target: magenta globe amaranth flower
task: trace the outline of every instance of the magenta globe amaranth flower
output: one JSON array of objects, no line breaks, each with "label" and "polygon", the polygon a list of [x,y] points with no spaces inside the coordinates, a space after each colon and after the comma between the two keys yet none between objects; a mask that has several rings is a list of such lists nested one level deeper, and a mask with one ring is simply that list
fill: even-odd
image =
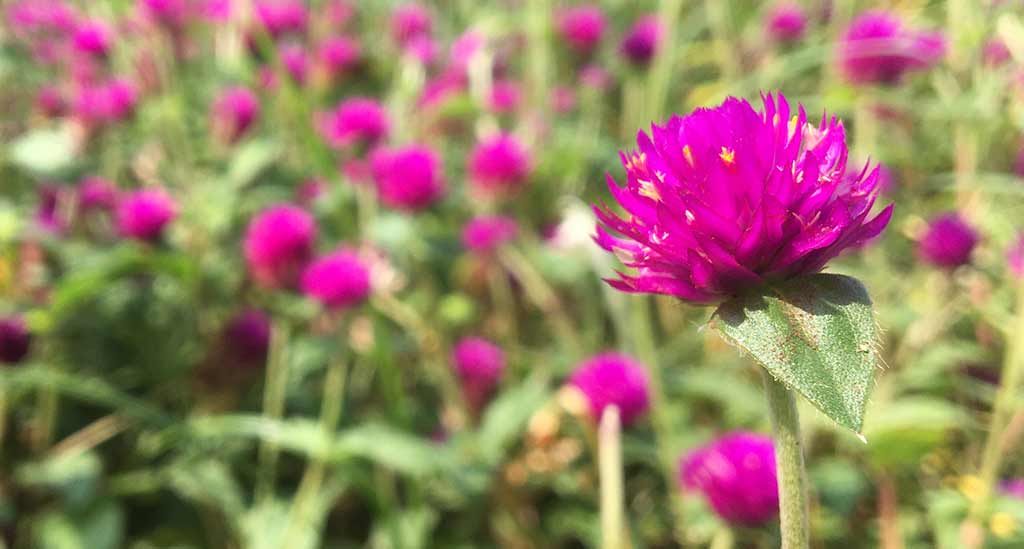
[{"label": "magenta globe amaranth flower", "polygon": [[431,35],[433,27],[433,19],[429,11],[423,5],[416,3],[398,5],[392,12],[390,22],[393,39],[400,45],[404,47],[414,40]]},{"label": "magenta globe amaranth flower", "polygon": [[997,67],[1005,64],[1012,59],[1011,53],[1004,41],[998,38],[992,38],[985,43],[982,50],[982,56],[985,64],[991,67]]},{"label": "magenta globe amaranth flower", "polygon": [[1024,234],[1022,232],[1010,246],[1007,251],[1007,262],[1011,272],[1018,278],[1024,278]]},{"label": "magenta globe amaranth flower", "polygon": [[314,241],[316,237],[316,226],[313,217],[301,208],[288,204],[279,204],[265,209],[252,219],[247,229],[244,242],[244,253],[250,274],[259,285],[270,288],[291,288],[297,285],[302,272],[312,257]]},{"label": "magenta globe amaranth flower", "polygon": [[1007,496],[1018,499],[1024,500],[1024,478],[1015,478],[1006,480],[1000,483],[1000,491]]},{"label": "magenta globe amaranth flower", "polygon": [[23,318],[17,315],[0,317],[0,362],[7,364],[17,364],[23,361],[30,351],[32,336]]},{"label": "magenta globe amaranth flower", "polygon": [[310,69],[310,62],[309,57],[304,47],[298,44],[285,44],[279,50],[279,54],[286,71],[293,81],[300,85],[305,83]]},{"label": "magenta globe amaranth flower", "polygon": [[605,408],[611,405],[618,407],[623,425],[630,425],[649,409],[649,377],[643,366],[628,356],[617,353],[605,353],[593,357],[578,366],[569,379],[568,384],[581,392],[587,402],[592,419],[600,420]]},{"label": "magenta globe amaranth flower", "polygon": [[807,16],[804,10],[800,5],[795,3],[786,2],[777,5],[768,12],[765,22],[766,31],[769,37],[775,41],[785,43],[794,42],[802,38],[807,26]]},{"label": "magenta globe amaranth flower", "polygon": [[470,181],[474,188],[486,194],[506,194],[520,189],[526,182],[530,173],[532,161],[528,150],[517,138],[509,134],[498,133],[478,143],[470,153],[467,169]]},{"label": "magenta globe amaranth flower", "polygon": [[503,216],[480,216],[469,221],[462,230],[461,238],[464,246],[470,251],[484,255],[493,253],[499,246],[515,238],[518,233],[518,224],[514,218]]},{"label": "magenta globe amaranth flower", "polygon": [[129,193],[118,202],[116,213],[116,223],[119,233],[125,237],[150,241],[159,239],[167,225],[177,217],[178,209],[176,202],[166,191],[160,188],[151,187],[137,190]]},{"label": "magenta globe amaranth flower", "polygon": [[109,211],[114,209],[117,203],[118,197],[118,191],[116,186],[111,182],[101,177],[88,177],[79,182],[77,190],[79,209],[85,212],[98,210],[103,211]]},{"label": "magenta globe amaranth flower", "polygon": [[918,242],[917,251],[920,258],[935,266],[952,269],[970,263],[972,253],[979,239],[978,233],[955,212],[948,212],[938,216],[931,221],[924,234]]},{"label": "magenta globe amaranth flower", "polygon": [[444,194],[445,186],[440,157],[432,150],[422,145],[410,145],[401,148],[390,150],[381,149],[374,152],[371,159],[373,175],[381,201],[387,206],[404,211],[418,211],[426,208],[438,201]]},{"label": "magenta globe amaranth flower", "polygon": [[559,34],[571,49],[583,54],[588,54],[601,42],[606,26],[605,14],[598,5],[579,5],[563,9],[556,16],[556,28]]},{"label": "magenta globe amaranth flower", "polygon": [[630,29],[620,45],[620,51],[632,64],[644,66],[650,63],[657,51],[663,32],[662,24],[655,15],[647,15],[638,19]]},{"label": "magenta globe amaranth flower", "polygon": [[452,350],[452,362],[466,398],[473,410],[480,410],[489,398],[502,377],[506,364],[505,355],[501,348],[486,339],[475,337],[467,337],[460,340]]},{"label": "magenta globe amaranth flower", "polygon": [[271,326],[269,315],[257,309],[249,309],[241,312],[232,318],[224,328],[221,336],[224,354],[224,358],[229,366],[245,369],[260,367],[265,363],[270,344]]},{"label": "magenta globe amaranth flower", "polygon": [[333,78],[352,70],[359,62],[362,54],[360,44],[357,40],[343,36],[339,36],[326,39],[319,46],[317,50],[317,60],[319,65],[328,76]]},{"label": "magenta globe amaranth flower", "polygon": [[[628,214],[621,218],[606,207],[594,209],[600,221],[595,239],[602,248],[618,255],[637,274],[607,281],[621,291],[672,295],[695,304],[715,304],[768,281],[816,273],[844,249],[860,245],[879,234],[891,218],[892,205],[873,218],[869,217],[877,194],[878,170],[865,167],[853,178],[844,180],[848,154],[842,122],[824,117],[819,127],[808,123],[802,106],[794,117],[782,94],[763,96],[764,111],[758,112],[745,100],[730,97],[718,107],[698,109],[685,117],[673,116],[664,126],[652,125],[651,137],[640,131],[637,151],[621,156],[628,178],[623,189],[608,175],[610,194]],[[607,229],[620,233],[622,238],[611,235]]]},{"label": "magenta globe amaranth flower", "polygon": [[303,0],[260,0],[254,3],[255,14],[257,19],[262,25],[270,36],[275,39],[289,33],[298,34],[304,33],[308,24],[308,12]]},{"label": "magenta globe amaranth flower", "polygon": [[692,452],[681,461],[679,473],[682,484],[688,489],[699,490],[716,513],[723,519],[732,524],[746,526],[758,526],[775,517],[779,511],[779,500],[775,453],[772,441],[769,437],[753,433],[735,432],[726,435]]},{"label": "magenta globe amaranth flower", "polygon": [[138,0],[137,4],[140,12],[156,23],[172,29],[176,29],[183,26],[186,22],[189,15],[189,7],[186,0]]},{"label": "magenta globe amaranth flower", "polygon": [[333,111],[321,115],[318,121],[321,134],[334,147],[342,148],[354,144],[373,145],[387,136],[390,126],[390,121],[386,111],[380,103],[373,99],[362,97],[354,97],[342,100]]},{"label": "magenta globe amaranth flower", "polygon": [[493,83],[487,107],[490,111],[496,114],[505,114],[510,113],[516,110],[521,102],[522,95],[520,86],[517,82],[510,80],[498,80]]},{"label": "magenta globe amaranth flower", "polygon": [[937,63],[945,54],[945,41],[941,33],[920,31],[906,28],[903,22],[895,15],[884,11],[868,11],[855,18],[839,40],[837,54],[841,71],[848,80],[854,83],[895,84],[909,71],[928,68]]},{"label": "magenta globe amaranth flower", "polygon": [[58,87],[48,85],[39,89],[35,98],[35,104],[39,110],[45,117],[52,118],[63,116],[68,112],[68,102],[64,94]]},{"label": "magenta globe amaranth flower", "polygon": [[370,271],[356,252],[348,249],[342,249],[314,261],[306,268],[302,275],[301,288],[304,294],[331,309],[347,309],[363,303],[369,296],[371,288]]},{"label": "magenta globe amaranth flower", "polygon": [[105,57],[110,51],[112,36],[112,32],[105,22],[97,20],[88,20],[80,23],[77,28],[72,38],[72,42],[76,50],[83,54],[100,57]]},{"label": "magenta globe amaranth flower", "polygon": [[229,143],[233,143],[242,137],[250,128],[258,117],[260,110],[259,100],[254,92],[245,87],[237,86],[224,89],[213,102],[212,115],[214,131],[221,139]]},{"label": "magenta globe amaranth flower", "polygon": [[138,91],[135,85],[124,79],[116,78],[108,81],[96,84],[85,84],[79,89],[74,104],[74,114],[87,125],[98,126],[109,124],[126,119],[134,113],[138,100]]}]

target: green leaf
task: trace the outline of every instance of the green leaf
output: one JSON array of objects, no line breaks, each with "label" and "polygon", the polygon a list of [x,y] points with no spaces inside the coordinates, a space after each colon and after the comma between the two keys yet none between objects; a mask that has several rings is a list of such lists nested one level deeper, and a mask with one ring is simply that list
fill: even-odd
[{"label": "green leaf", "polygon": [[238,149],[231,160],[226,177],[228,185],[233,189],[238,189],[247,185],[274,163],[280,155],[280,147],[277,142],[266,139],[245,142]]},{"label": "green leaf", "polygon": [[866,405],[877,363],[878,330],[867,291],[859,281],[850,277],[831,274],[818,274],[790,280],[773,287],[763,287],[722,304],[714,313],[711,324],[729,342],[747,351],[778,380],[802,395],[838,424],[860,434]]},{"label": "green leaf", "polygon": [[332,450],[337,457],[360,457],[403,474],[419,476],[438,472],[455,467],[451,453],[446,446],[435,443],[426,438],[409,434],[381,424],[368,423],[343,431],[338,438]]},{"label": "green leaf", "polygon": [[522,432],[533,414],[550,396],[546,386],[537,380],[528,380],[517,387],[504,390],[485,411],[477,437],[479,448],[485,460],[493,464],[499,462],[507,449]]},{"label": "green leaf", "polygon": [[430,546],[430,536],[439,518],[438,511],[427,508],[417,508],[410,510],[402,511],[382,519],[375,525],[368,545],[373,549],[422,549]]}]

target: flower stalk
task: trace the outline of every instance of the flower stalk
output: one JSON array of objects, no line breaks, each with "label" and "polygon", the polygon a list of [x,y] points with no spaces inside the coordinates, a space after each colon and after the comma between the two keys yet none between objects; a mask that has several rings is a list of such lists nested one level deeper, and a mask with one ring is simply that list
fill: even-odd
[{"label": "flower stalk", "polygon": [[611,405],[606,407],[601,416],[598,434],[598,452],[600,487],[601,549],[624,549],[628,546],[625,542],[624,498],[621,437],[621,422],[618,406]]},{"label": "flower stalk", "polygon": [[809,535],[806,479],[802,446],[799,430],[799,420],[794,394],[782,383],[778,381],[766,370],[761,370],[769,407],[770,417],[773,431],[778,472],[780,527],[783,549],[804,549],[809,547]]},{"label": "flower stalk", "polygon": [[[262,417],[273,420],[279,419],[283,416],[287,381],[287,348],[289,337],[289,328],[286,320],[278,319],[273,322],[266,372]],[[276,443],[263,439],[261,443],[258,456],[259,467],[256,488],[256,501],[265,501],[273,495],[279,449]]]}]

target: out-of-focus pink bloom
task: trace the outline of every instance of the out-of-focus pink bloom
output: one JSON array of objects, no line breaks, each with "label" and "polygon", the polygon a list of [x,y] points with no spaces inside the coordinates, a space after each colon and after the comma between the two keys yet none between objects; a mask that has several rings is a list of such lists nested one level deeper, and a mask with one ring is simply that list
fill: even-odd
[{"label": "out-of-focus pink bloom", "polygon": [[35,219],[39,228],[48,233],[58,235],[63,234],[67,227],[65,220],[61,215],[61,188],[54,185],[45,185],[38,188],[39,204],[35,214]]},{"label": "out-of-focus pink bloom", "polygon": [[339,36],[326,39],[320,45],[317,51],[317,59],[320,65],[331,78],[336,77],[351,70],[359,63],[361,55],[361,47],[357,40],[343,36]]},{"label": "out-of-focus pink bloom", "polygon": [[433,27],[433,19],[426,7],[417,3],[409,3],[396,6],[391,15],[391,30],[393,39],[401,46],[405,46],[414,39],[431,35]]},{"label": "out-of-focus pink bloom", "polygon": [[643,366],[628,356],[617,353],[605,353],[593,357],[578,366],[569,379],[568,383],[580,391],[588,403],[591,416],[596,420],[600,419],[606,407],[614,405],[619,409],[622,425],[629,426],[649,409],[649,377]]},{"label": "out-of-focus pink bloom", "polygon": [[1000,66],[1006,64],[1011,58],[1011,53],[1005,43],[1000,38],[993,38],[985,43],[982,53],[985,64],[994,67]]},{"label": "out-of-focus pink bloom", "polygon": [[497,114],[506,114],[515,111],[518,107],[521,101],[521,89],[517,82],[510,80],[498,80],[493,83],[488,108],[493,112]]},{"label": "out-of-focus pink bloom", "polygon": [[184,26],[188,20],[189,12],[189,7],[185,0],[138,0],[138,8],[140,12],[156,23],[171,28],[179,28]]},{"label": "out-of-focus pink bloom", "polygon": [[316,227],[314,219],[305,211],[298,207],[288,204],[279,204],[260,212],[250,223],[247,229],[244,242],[244,253],[250,275],[259,285],[270,288],[282,289],[296,287],[302,272],[312,257],[314,241],[316,237]]},{"label": "out-of-focus pink bloom", "polygon": [[308,12],[304,3],[300,0],[257,0],[254,4],[256,18],[260,22],[271,37],[277,39],[286,34],[304,34],[308,24]]},{"label": "out-of-focus pink bloom", "polygon": [[883,11],[868,11],[855,18],[839,40],[837,54],[841,70],[847,79],[853,83],[894,84],[899,82],[903,75],[911,70],[929,68],[943,58],[945,50],[945,41],[941,33],[918,31],[906,28],[902,20],[893,14]]},{"label": "out-of-focus pink bloom", "polygon": [[0,317],[0,362],[11,365],[21,363],[28,355],[31,347],[32,335],[22,317],[17,315]]},{"label": "out-of-focus pink bloom", "polygon": [[331,22],[333,28],[343,28],[352,19],[355,14],[355,9],[349,0],[330,0],[324,8],[324,12],[327,18]]},{"label": "out-of-focus pink bloom", "polygon": [[273,90],[277,89],[279,82],[276,72],[273,67],[268,65],[260,66],[257,72],[257,79],[261,88],[268,90]]},{"label": "out-of-focus pink bloom", "polygon": [[[714,304],[770,280],[779,280],[818,272],[841,251],[869,241],[882,231],[891,217],[892,205],[873,218],[869,217],[877,195],[878,170],[861,169],[856,178],[844,181],[848,154],[842,122],[824,117],[818,126],[808,123],[803,107],[792,119],[788,101],[780,94],[763,96],[763,111],[755,111],[748,101],[730,97],[717,108],[699,108],[685,117],[673,116],[665,126],[652,125],[650,138],[645,132],[638,133],[638,151],[621,155],[627,175],[626,187],[621,189],[609,175],[607,184],[614,200],[627,212],[622,218],[605,207],[594,209],[601,222],[595,239],[602,248],[617,255],[636,275],[621,274],[618,280],[607,280],[613,287],[626,292],[666,294],[697,304]],[[622,238],[612,236],[606,229],[620,233]]]},{"label": "out-of-focus pink bloom", "polygon": [[6,12],[8,27],[15,36],[22,39],[51,40],[68,36],[73,33],[78,19],[78,15],[73,7],[63,0],[20,0],[12,3],[7,6]]},{"label": "out-of-focus pink bloom", "polygon": [[777,5],[768,12],[765,22],[766,31],[769,37],[778,42],[788,43],[798,41],[803,37],[807,24],[807,16],[803,8],[798,3],[786,2]]},{"label": "out-of-focus pink bloom", "polygon": [[1024,500],[1024,478],[1008,479],[1000,484],[1000,489],[1002,493],[1013,498]]},{"label": "out-of-focus pink bloom", "polygon": [[611,77],[607,70],[599,65],[593,64],[589,64],[581,69],[579,75],[579,80],[582,85],[598,91],[605,91],[611,83]]},{"label": "out-of-focus pink bloom", "polygon": [[78,186],[77,192],[79,209],[85,212],[96,210],[111,211],[116,206],[118,199],[118,189],[109,181],[101,177],[88,177],[81,180]]},{"label": "out-of-focus pink bloom", "polygon": [[391,150],[379,149],[371,156],[372,168],[377,188],[381,201],[389,207],[410,212],[424,209],[435,203],[443,196],[445,189],[441,160],[435,152],[425,146],[417,145],[411,145]]},{"label": "out-of-focus pink bloom", "polygon": [[486,43],[486,37],[482,32],[472,29],[465,32],[452,43],[450,50],[449,60],[452,67],[461,71],[465,71],[474,55],[485,47]]},{"label": "out-of-focus pink bloom", "polygon": [[532,164],[529,152],[519,140],[510,134],[499,133],[487,138],[476,145],[469,156],[467,170],[470,181],[474,188],[486,194],[506,194],[520,189],[528,179]]},{"label": "out-of-focus pink bloom", "polygon": [[1011,245],[1007,251],[1007,263],[1012,273],[1019,278],[1024,278],[1024,234],[1020,234],[1017,238]]},{"label": "out-of-focus pink bloom", "polygon": [[606,19],[603,11],[598,5],[577,5],[561,10],[556,17],[556,27],[559,33],[571,49],[583,54],[591,53],[602,39],[606,26]]},{"label": "out-of-focus pink bloom", "polygon": [[99,126],[123,120],[131,116],[134,112],[138,99],[138,93],[135,85],[124,79],[117,78],[112,80],[93,85],[86,84],[79,89],[74,104],[74,112],[76,116],[88,125]]},{"label": "out-of-focus pink bloom", "polygon": [[296,191],[296,200],[302,205],[306,207],[310,207],[321,197],[327,192],[327,183],[319,179],[313,178],[303,182]]},{"label": "out-of-focus pink bloom", "polygon": [[367,97],[354,97],[342,100],[334,110],[319,116],[318,125],[321,133],[332,146],[342,148],[356,144],[371,146],[379,142],[387,136],[390,126],[390,120],[383,106],[375,100]]},{"label": "out-of-focus pink bloom", "polygon": [[576,95],[572,88],[565,86],[554,86],[551,91],[551,105],[554,112],[561,114],[570,113],[576,106]]},{"label": "out-of-focus pink bloom", "polygon": [[498,247],[515,238],[518,234],[518,225],[515,219],[507,216],[480,216],[469,221],[462,230],[461,239],[464,246],[469,250],[478,254],[485,255],[492,254]]},{"label": "out-of-focus pink bloom", "polygon": [[282,62],[285,68],[292,80],[299,84],[304,84],[307,78],[310,66],[310,62],[309,57],[304,47],[298,44],[285,44],[279,50]]},{"label": "out-of-focus pink bloom", "polygon": [[[344,161],[341,167],[342,174],[351,182],[358,184],[369,183],[373,181],[373,173],[371,161],[358,158],[355,158]],[[372,159],[373,153],[370,154]]]},{"label": "out-of-focus pink bloom", "polygon": [[424,65],[431,65],[437,60],[439,52],[439,48],[436,42],[432,37],[424,35],[413,38],[406,42],[403,48],[405,54],[414,58]]},{"label": "out-of-focus pink bloom", "polygon": [[252,369],[262,367],[266,362],[267,354],[269,350],[271,330],[270,317],[265,313],[257,309],[249,309],[242,311],[232,318],[224,328],[221,337],[224,356],[222,357],[227,366],[240,369]]},{"label": "out-of-focus pink bloom", "polygon": [[918,243],[917,250],[919,257],[934,266],[951,269],[970,263],[972,253],[979,240],[979,234],[955,212],[947,212],[936,217],[931,221],[925,233]]},{"label": "out-of-focus pink bloom", "polygon": [[634,23],[621,43],[620,51],[633,65],[644,66],[650,63],[657,51],[663,32],[663,28],[656,15],[646,15],[641,17]]},{"label": "out-of-focus pink bloom", "polygon": [[774,447],[771,438],[754,433],[736,432],[725,435],[705,446],[692,451],[680,464],[679,474],[681,483],[690,490],[699,490],[716,513],[729,524],[752,527],[760,525],[774,518],[779,513],[778,485]]},{"label": "out-of-focus pink bloom", "polygon": [[50,118],[54,118],[62,116],[66,114],[68,110],[68,103],[64,95],[60,89],[54,86],[44,86],[36,93],[35,103],[41,113],[45,116]]},{"label": "out-of-focus pink bloom", "polygon": [[78,24],[73,37],[73,45],[78,52],[85,54],[99,57],[103,57],[107,56],[110,50],[112,35],[110,28],[104,22],[97,20],[87,20]]},{"label": "out-of-focus pink bloom", "polygon": [[472,409],[478,411],[484,406],[502,377],[506,364],[504,352],[495,344],[485,339],[476,337],[467,337],[460,340],[453,349],[451,359],[464,394]]},{"label": "out-of-focus pink bloom", "polygon": [[243,136],[250,128],[259,116],[260,108],[259,100],[252,91],[245,87],[237,86],[224,89],[214,101],[212,109],[212,117],[214,130],[225,142],[233,143]]},{"label": "out-of-focus pink bloom", "polygon": [[442,104],[447,100],[452,97],[465,92],[468,85],[464,71],[445,71],[445,72],[426,83],[418,101],[418,106],[423,107],[434,107]]},{"label": "out-of-focus pink bloom", "polygon": [[314,261],[305,269],[302,275],[301,287],[304,294],[331,309],[347,309],[363,303],[369,296],[371,290],[370,271],[355,251],[342,249]]},{"label": "out-of-focus pink bloom", "polygon": [[137,190],[127,194],[117,203],[116,218],[116,224],[119,232],[122,236],[139,240],[154,241],[161,237],[166,226],[177,217],[178,209],[176,202],[167,192],[160,188],[152,187]]}]

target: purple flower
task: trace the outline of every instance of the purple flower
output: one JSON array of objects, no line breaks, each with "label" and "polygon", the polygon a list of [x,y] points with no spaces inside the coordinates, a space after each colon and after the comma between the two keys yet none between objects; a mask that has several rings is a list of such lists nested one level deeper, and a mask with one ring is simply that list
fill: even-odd
[{"label": "purple flower", "polygon": [[430,35],[433,27],[433,18],[425,7],[417,3],[408,3],[396,7],[391,14],[391,30],[393,38],[399,45],[404,47],[411,41],[417,38]]},{"label": "purple flower", "polygon": [[114,79],[109,81],[93,85],[89,84],[82,86],[75,100],[74,107],[76,116],[88,125],[101,126],[126,119],[133,114],[138,100],[138,92],[135,85],[123,79]]},{"label": "purple flower", "polygon": [[41,229],[49,233],[56,234],[60,234],[65,231],[67,224],[61,215],[60,207],[62,191],[58,186],[50,185],[45,185],[38,188],[38,194],[40,201],[35,216],[36,222]]},{"label": "purple flower", "polygon": [[1006,64],[1011,58],[1011,53],[1005,43],[1000,38],[992,38],[985,43],[982,51],[982,55],[986,65],[993,67],[997,67]]},{"label": "purple flower", "polygon": [[344,100],[332,111],[321,115],[318,124],[321,133],[332,146],[339,148],[344,148],[354,144],[373,145],[387,136],[390,126],[390,121],[386,112],[382,105],[373,99],[362,97],[353,97]]},{"label": "purple flower", "polygon": [[301,85],[305,83],[308,75],[310,63],[309,57],[304,47],[298,44],[285,44],[279,50],[280,56],[286,70],[292,80]]},{"label": "purple flower", "polygon": [[292,288],[299,282],[299,278],[313,254],[313,244],[316,237],[316,227],[314,219],[307,212],[296,206],[288,204],[279,204],[266,209],[253,218],[247,229],[244,242],[244,253],[250,274],[257,283],[268,288]]},{"label": "purple flower", "polygon": [[607,89],[611,82],[611,77],[607,70],[599,65],[591,64],[581,68],[579,75],[579,80],[582,85],[598,91],[603,91]]},{"label": "purple flower", "polygon": [[260,110],[259,100],[253,92],[245,87],[238,86],[228,88],[222,91],[214,101],[212,109],[212,115],[215,132],[226,142],[233,143],[243,136],[249,129],[258,117]]},{"label": "purple flower", "polygon": [[493,83],[491,91],[491,95],[487,106],[490,111],[496,114],[506,114],[512,112],[517,109],[521,101],[521,91],[518,83],[511,80],[498,80]]},{"label": "purple flower", "polygon": [[556,19],[557,31],[570,48],[582,54],[588,54],[599,44],[606,27],[606,19],[603,11],[599,6],[587,4],[565,8],[559,12]]},{"label": "purple flower", "polygon": [[276,39],[288,33],[303,34],[307,28],[308,20],[308,12],[302,0],[260,0],[254,3],[255,15],[271,37]]},{"label": "purple flower", "polygon": [[17,316],[0,317],[0,362],[8,364],[19,364],[28,354],[30,349],[32,337],[22,317]]},{"label": "purple flower", "polygon": [[187,20],[188,12],[188,7],[185,0],[138,0],[138,7],[140,12],[144,14],[157,23],[170,28],[178,28],[183,26]]},{"label": "purple flower", "polygon": [[[808,123],[802,106],[792,119],[788,102],[781,96],[763,96],[764,112],[755,111],[748,101],[730,97],[718,107],[698,109],[686,117],[673,116],[665,126],[652,125],[653,141],[644,131],[638,134],[638,151],[621,155],[628,179],[623,189],[608,175],[608,186],[613,198],[628,214],[623,219],[605,207],[594,209],[600,221],[595,242],[637,271],[635,276],[620,273],[620,279],[607,281],[614,287],[625,292],[667,294],[695,304],[713,304],[763,282],[815,273],[846,248],[859,245],[878,235],[890,220],[892,206],[868,220],[877,194],[878,170],[862,169],[855,178],[843,180],[848,156],[842,122],[824,116],[819,127]],[[613,237],[605,228],[621,233],[622,238]]]},{"label": "purple flower", "polygon": [[1024,233],[1021,233],[1007,251],[1007,262],[1012,273],[1019,278],[1024,278]]},{"label": "purple flower", "polygon": [[62,116],[66,114],[68,109],[68,103],[63,93],[58,87],[48,85],[39,89],[36,95],[35,104],[43,115],[49,118],[54,118]]},{"label": "purple flower", "polygon": [[[1024,178],[1024,148],[1021,148],[1016,157],[1014,165],[1014,173],[1019,177]],[[1024,76],[1024,73],[1021,74]]]},{"label": "purple flower", "polygon": [[531,160],[529,152],[519,140],[510,134],[498,133],[478,143],[470,153],[467,169],[470,181],[475,189],[486,194],[506,194],[520,189],[527,181],[531,168]]},{"label": "purple flower", "polygon": [[304,294],[331,309],[346,309],[361,304],[369,297],[371,287],[369,270],[355,251],[345,249],[341,249],[333,253],[313,261],[302,274],[301,287]]},{"label": "purple flower", "polygon": [[451,44],[449,58],[451,66],[461,71],[465,71],[474,55],[485,47],[486,43],[486,36],[482,33],[476,30],[470,29],[465,32]]},{"label": "purple flower", "polygon": [[111,33],[110,29],[104,22],[97,20],[88,20],[79,23],[73,37],[73,45],[78,52],[89,55],[100,57],[104,57],[109,53],[111,40]]},{"label": "purple flower", "polygon": [[633,25],[621,43],[620,51],[633,65],[646,66],[653,58],[659,45],[663,31],[662,26],[656,15],[646,15],[639,18]]},{"label": "purple flower", "polygon": [[118,199],[118,191],[115,185],[109,181],[101,177],[87,177],[80,181],[77,191],[78,201],[79,208],[83,211],[101,210],[108,211],[113,210],[117,203]]},{"label": "purple flower", "polygon": [[326,182],[320,179],[313,178],[305,181],[296,189],[296,200],[305,207],[311,207],[321,197],[326,193],[328,186]]},{"label": "purple flower", "polygon": [[779,512],[778,485],[774,447],[771,439],[757,433],[735,432],[726,435],[701,448],[693,451],[680,462],[680,480],[687,489],[700,491],[717,514],[731,524],[746,526],[757,526],[775,517]]},{"label": "purple flower", "polygon": [[162,188],[150,187],[137,190],[129,193],[118,202],[116,213],[116,224],[119,232],[122,236],[135,239],[151,241],[159,239],[162,235],[164,228],[177,217],[178,211],[177,205],[171,196]]},{"label": "purple flower", "polygon": [[391,150],[379,149],[373,154],[371,160],[374,177],[379,195],[384,204],[393,208],[406,211],[417,211],[427,208],[443,196],[445,189],[441,160],[435,152],[425,146],[417,145],[411,145]]},{"label": "purple flower", "polygon": [[930,223],[925,233],[918,242],[917,251],[920,258],[935,266],[952,269],[970,263],[971,255],[979,239],[977,232],[970,226],[956,212],[948,212],[935,217]]},{"label": "purple flower", "polygon": [[867,11],[853,20],[838,42],[838,60],[841,70],[848,80],[854,83],[895,84],[910,70],[928,68],[941,60],[945,50],[945,41],[942,35],[936,32],[924,32],[907,29],[898,17],[885,11]]},{"label": "purple flower", "polygon": [[461,239],[463,244],[468,250],[485,255],[493,253],[499,246],[515,238],[518,233],[518,225],[514,218],[503,216],[481,216],[473,219],[466,224],[462,231]]},{"label": "purple flower", "polygon": [[617,353],[605,353],[593,357],[578,366],[571,376],[568,383],[580,391],[588,403],[591,415],[596,420],[600,419],[606,406],[616,405],[620,412],[622,424],[628,426],[649,409],[649,377],[643,366],[628,356]]},{"label": "purple flower", "polygon": [[807,17],[805,11],[799,4],[788,2],[777,5],[769,11],[765,23],[768,36],[775,41],[784,43],[795,42],[803,37],[807,24]]},{"label": "purple flower", "polygon": [[475,411],[481,409],[488,399],[501,378],[506,366],[506,361],[504,353],[498,346],[482,338],[474,337],[467,337],[460,340],[453,349],[451,359],[467,400]]},{"label": "purple flower", "polygon": [[1003,481],[1000,485],[1000,489],[1002,493],[1013,498],[1024,500],[1024,478],[1017,478]]},{"label": "purple flower", "polygon": [[241,312],[231,319],[224,329],[221,337],[226,360],[230,366],[246,369],[259,367],[265,364],[270,342],[270,318],[263,312],[256,309],[249,309]]},{"label": "purple flower", "polygon": [[321,43],[317,51],[317,58],[320,65],[330,77],[335,77],[349,71],[357,65],[361,56],[361,46],[357,40],[343,36],[339,36],[326,39]]}]

